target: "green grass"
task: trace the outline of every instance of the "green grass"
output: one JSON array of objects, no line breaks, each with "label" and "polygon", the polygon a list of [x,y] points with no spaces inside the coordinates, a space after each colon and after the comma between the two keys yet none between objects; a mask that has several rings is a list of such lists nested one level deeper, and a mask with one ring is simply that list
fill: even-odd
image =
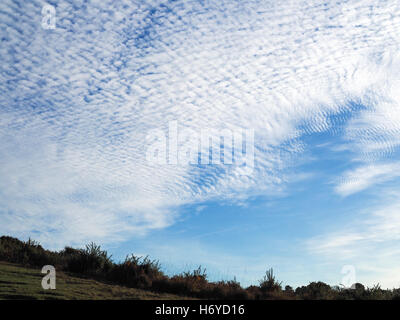
[{"label": "green grass", "polygon": [[122,299],[156,300],[161,299],[165,300],[188,299],[176,295],[155,293],[148,291],[104,283],[91,279],[87,279],[74,276],[61,272],[56,273],[56,290],[46,290],[42,289],[41,282],[45,274],[42,274],[40,269],[29,268],[23,267],[18,265],[0,261],[0,300],[17,299],[51,300],[58,299],[101,300]]}]

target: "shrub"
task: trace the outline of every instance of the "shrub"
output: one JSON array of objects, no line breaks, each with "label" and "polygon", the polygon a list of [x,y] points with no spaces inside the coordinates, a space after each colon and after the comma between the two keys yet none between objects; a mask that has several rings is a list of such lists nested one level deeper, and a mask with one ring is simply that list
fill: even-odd
[{"label": "shrub", "polygon": [[111,255],[110,257],[106,251],[101,249],[101,247],[92,242],[91,244],[86,245],[85,249],[74,249],[67,246],[60,254],[64,260],[64,269],[67,271],[88,275],[103,275],[107,273],[112,267]]},{"label": "shrub", "polygon": [[210,292],[210,297],[213,298],[217,299],[240,300],[246,300],[250,299],[251,296],[249,292],[241,287],[239,281],[238,283],[235,278],[235,280],[227,281],[222,281],[215,283],[211,293]]},{"label": "shrub", "polygon": [[284,290],[286,293],[293,294],[294,292],[292,287],[288,285],[286,285]]},{"label": "shrub", "polygon": [[393,289],[392,296],[392,300],[400,300],[400,289]]},{"label": "shrub", "polygon": [[334,290],[328,285],[322,282],[311,282],[309,285],[300,287],[296,289],[295,293],[301,297],[302,298],[308,300],[333,299],[335,299],[334,298],[336,294]]},{"label": "shrub", "polygon": [[262,293],[266,294],[274,292],[278,292],[282,290],[281,283],[283,282],[278,282],[275,277],[273,273],[273,269],[272,268],[268,270],[267,270],[265,275],[264,276],[259,282],[259,286],[261,290]]},{"label": "shrub", "polygon": [[356,283],[351,286],[351,288],[344,288],[334,287],[335,291],[337,292],[337,296],[336,299],[349,300],[357,300],[364,299],[367,292],[366,291],[364,286],[360,283]]},{"label": "shrub", "polygon": [[202,269],[200,265],[199,268],[191,272],[189,271],[181,273],[183,274],[176,275],[168,279],[162,279],[159,281],[154,282],[153,286],[154,290],[167,292],[176,294],[196,297],[203,298],[207,297],[212,291],[213,285],[208,282],[207,279],[206,269]]},{"label": "shrub", "polygon": [[371,300],[385,300],[392,299],[392,292],[388,291],[390,290],[385,290],[381,289],[380,285],[378,283],[371,288],[366,289],[366,293],[365,298]]},{"label": "shrub", "polygon": [[41,267],[47,264],[55,265],[59,264],[59,258],[57,254],[53,252],[43,249],[41,245],[37,242],[30,239],[25,242],[12,237],[2,236],[0,239],[0,260],[23,264],[29,266]]},{"label": "shrub", "polygon": [[263,294],[259,286],[251,285],[246,290],[248,294],[250,299],[258,300],[262,299],[263,295]]},{"label": "shrub", "polygon": [[140,288],[147,289],[151,288],[154,280],[163,278],[164,276],[161,270],[159,262],[156,260],[150,260],[147,256],[144,258],[132,255],[127,257],[123,263],[113,265],[113,266],[107,276],[108,279],[131,287],[136,287]]}]

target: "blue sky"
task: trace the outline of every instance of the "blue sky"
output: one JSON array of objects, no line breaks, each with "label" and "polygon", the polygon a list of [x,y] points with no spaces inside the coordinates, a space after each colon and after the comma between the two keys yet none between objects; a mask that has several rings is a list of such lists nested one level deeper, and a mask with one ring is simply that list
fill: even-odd
[{"label": "blue sky", "polygon": [[[212,280],[237,278],[243,285],[256,283],[271,266],[283,283],[297,286],[319,279],[335,286],[343,281],[342,267],[348,265],[355,267],[357,281],[370,285],[378,283],[385,287],[400,286],[400,253],[398,247],[400,235],[400,161],[400,89],[400,7],[398,1],[243,1],[161,1],[6,1],[0,3],[0,233],[26,239],[30,236],[50,248],[59,249],[66,245],[80,246],[90,241],[102,244],[118,261],[131,253],[147,255],[160,260],[167,273],[175,273],[202,265],[206,267]],[[197,150],[197,137],[205,130],[254,133],[254,166],[246,174],[238,164],[154,163],[147,157],[149,148],[163,139],[171,141],[171,123],[176,123],[178,133],[192,132],[187,141],[180,134],[175,147]],[[45,19],[44,5],[53,5],[52,20]]]}]

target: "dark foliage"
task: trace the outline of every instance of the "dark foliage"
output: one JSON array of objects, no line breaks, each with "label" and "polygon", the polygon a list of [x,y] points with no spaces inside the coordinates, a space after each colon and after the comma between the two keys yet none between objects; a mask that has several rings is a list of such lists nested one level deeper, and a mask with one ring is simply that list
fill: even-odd
[{"label": "dark foliage", "polygon": [[126,285],[126,286],[147,289],[151,289],[152,287],[153,281],[158,280],[165,277],[161,271],[159,263],[155,260],[151,260],[147,257],[143,258],[132,255],[127,257],[123,263],[118,264],[114,264],[110,270],[107,274],[107,279],[114,282]]},{"label": "dark foliage", "polygon": [[0,239],[0,260],[40,268],[46,265],[53,265],[59,270],[111,282],[129,287],[145,289],[154,291],[208,299],[305,299],[309,300],[322,299],[340,299],[349,300],[372,299],[391,299],[400,300],[400,289],[384,290],[378,284],[369,289],[358,283],[354,284],[351,289],[330,286],[322,282],[313,282],[306,286],[299,287],[295,289],[287,285],[282,291],[282,282],[277,281],[272,269],[269,269],[259,282],[259,286],[251,286],[244,289],[236,280],[228,281],[211,282],[207,280],[207,272],[201,266],[196,270],[169,277],[164,274],[158,261],[133,255],[129,256],[122,263],[115,263],[104,249],[94,243],[90,243],[83,249],[77,249],[68,247],[58,252],[46,250],[37,242],[32,240],[24,241],[3,235]]}]

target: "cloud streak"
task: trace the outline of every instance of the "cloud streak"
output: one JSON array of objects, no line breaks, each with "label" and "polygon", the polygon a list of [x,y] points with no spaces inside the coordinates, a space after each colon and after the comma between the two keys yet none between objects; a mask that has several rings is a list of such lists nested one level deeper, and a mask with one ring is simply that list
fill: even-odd
[{"label": "cloud streak", "polygon": [[335,190],[338,193],[343,196],[347,196],[361,191],[371,187],[372,186],[379,183],[383,183],[387,181],[394,180],[400,176],[400,164],[396,162],[395,163],[391,163],[372,165],[367,165],[358,167],[354,170],[349,171],[342,176],[341,182],[336,185]]}]

